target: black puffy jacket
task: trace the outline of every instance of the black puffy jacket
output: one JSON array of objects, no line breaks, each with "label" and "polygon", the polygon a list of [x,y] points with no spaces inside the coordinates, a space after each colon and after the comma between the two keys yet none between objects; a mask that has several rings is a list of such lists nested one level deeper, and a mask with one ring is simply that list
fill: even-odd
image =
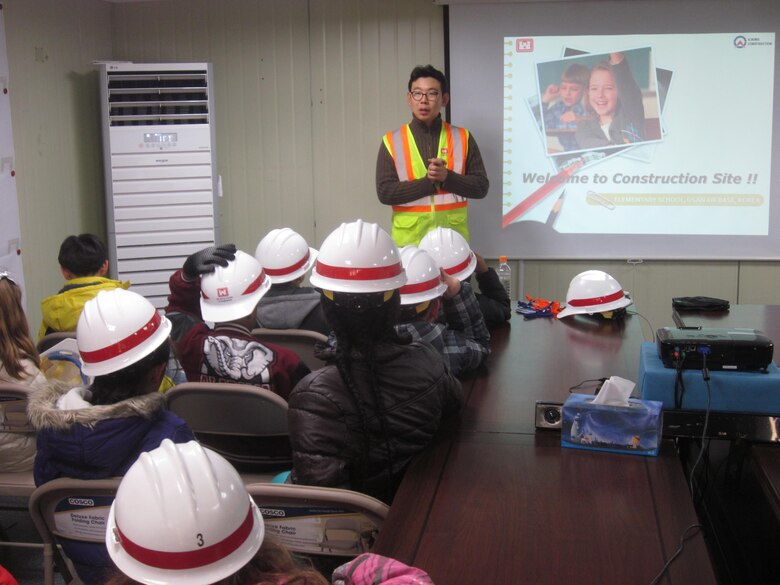
[{"label": "black puffy jacket", "polygon": [[359,352],[353,354],[353,374],[366,419],[363,423],[356,402],[335,365],[329,365],[306,376],[293,390],[289,398],[289,426],[293,457],[293,470],[291,476],[292,483],[350,489],[368,494],[389,503],[410,460],[431,441],[445,415],[458,411],[463,403],[461,383],[450,374],[438,352],[426,343],[414,342],[407,345],[387,343],[376,346],[374,360],[375,386],[385,413],[386,435],[383,431],[374,394],[371,388],[368,364]]}]

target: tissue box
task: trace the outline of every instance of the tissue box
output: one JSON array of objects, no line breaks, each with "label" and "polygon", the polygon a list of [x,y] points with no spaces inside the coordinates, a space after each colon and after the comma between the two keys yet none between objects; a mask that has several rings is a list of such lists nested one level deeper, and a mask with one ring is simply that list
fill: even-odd
[{"label": "tissue box", "polygon": [[662,430],[662,403],[657,401],[630,399],[628,406],[619,406],[592,404],[596,396],[583,394],[571,394],[564,404],[562,410],[562,447],[654,456],[658,454]]}]

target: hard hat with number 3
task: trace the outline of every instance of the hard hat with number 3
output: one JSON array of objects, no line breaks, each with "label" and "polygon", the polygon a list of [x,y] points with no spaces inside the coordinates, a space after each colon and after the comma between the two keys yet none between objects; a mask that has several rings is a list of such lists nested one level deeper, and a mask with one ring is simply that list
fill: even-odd
[{"label": "hard hat with number 3", "polygon": [[180,445],[166,438],[158,448],[141,454],[122,479],[109,513],[106,534],[106,543],[110,557],[122,572],[136,581],[151,585],[207,585],[231,576],[249,562],[261,546],[264,536],[264,522],[261,514],[249,495],[239,474],[223,457],[193,441]]}]

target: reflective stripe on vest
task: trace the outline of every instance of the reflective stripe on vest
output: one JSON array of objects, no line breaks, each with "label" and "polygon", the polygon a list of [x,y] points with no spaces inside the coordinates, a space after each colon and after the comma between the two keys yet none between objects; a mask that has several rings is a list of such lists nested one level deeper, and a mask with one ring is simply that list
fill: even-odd
[{"label": "reflective stripe on vest", "polygon": [[[427,165],[420,155],[409,125],[405,125],[399,129],[388,133],[384,137],[384,144],[393,158],[398,177],[402,182],[427,177]],[[465,173],[469,134],[466,129],[453,126],[443,121],[439,140],[438,157],[446,161],[447,169],[461,174]],[[466,207],[468,202],[465,198],[437,188],[436,194],[403,204],[393,205],[393,211],[426,213],[436,210],[442,211]]]}]

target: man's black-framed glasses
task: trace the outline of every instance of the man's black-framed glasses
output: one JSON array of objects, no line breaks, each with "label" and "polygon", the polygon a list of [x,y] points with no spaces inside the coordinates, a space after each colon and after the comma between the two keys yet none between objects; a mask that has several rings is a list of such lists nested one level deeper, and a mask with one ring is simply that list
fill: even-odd
[{"label": "man's black-framed glasses", "polygon": [[418,102],[422,100],[423,96],[427,97],[430,102],[437,101],[441,94],[440,91],[432,90],[425,92],[420,91],[416,90],[410,92],[413,100]]}]

